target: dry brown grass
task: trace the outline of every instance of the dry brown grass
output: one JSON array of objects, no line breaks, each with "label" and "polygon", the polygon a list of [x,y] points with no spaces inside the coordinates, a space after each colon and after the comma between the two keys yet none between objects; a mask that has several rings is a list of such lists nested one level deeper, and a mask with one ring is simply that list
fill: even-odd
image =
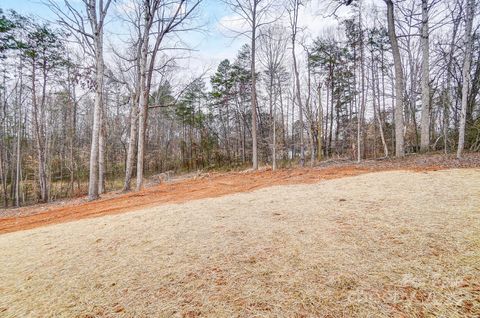
[{"label": "dry brown grass", "polygon": [[280,186],[215,198],[161,206],[124,214],[84,220],[0,235],[0,317],[479,317],[480,310],[480,169],[460,169],[424,173],[406,172],[384,172],[326,181],[317,184]]}]

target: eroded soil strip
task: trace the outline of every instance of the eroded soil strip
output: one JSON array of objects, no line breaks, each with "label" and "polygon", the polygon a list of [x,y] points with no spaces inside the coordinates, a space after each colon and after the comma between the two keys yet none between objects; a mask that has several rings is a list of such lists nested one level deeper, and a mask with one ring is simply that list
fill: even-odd
[{"label": "eroded soil strip", "polygon": [[[139,192],[115,195],[108,198],[92,202],[86,202],[67,204],[63,206],[53,206],[40,213],[33,207],[26,215],[0,218],[0,234],[82,219],[125,212],[165,203],[179,203],[191,200],[221,196],[234,193],[245,192],[276,185],[314,183],[323,180],[359,175],[364,173],[380,171],[397,170],[429,171],[456,167],[456,164],[442,161],[438,166],[430,161],[418,162],[404,161],[400,164],[388,162],[372,165],[344,165],[327,167],[285,169],[276,171],[240,172],[216,174],[200,179],[189,179],[155,186]],[[477,159],[467,166],[478,166]]]}]

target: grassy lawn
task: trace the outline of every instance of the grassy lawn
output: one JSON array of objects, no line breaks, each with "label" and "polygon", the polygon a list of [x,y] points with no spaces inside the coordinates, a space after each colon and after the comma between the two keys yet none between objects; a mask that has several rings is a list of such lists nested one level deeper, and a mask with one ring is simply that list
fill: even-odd
[{"label": "grassy lawn", "polygon": [[454,169],[428,172],[395,171],[372,173],[309,184],[275,186],[250,192],[147,208],[139,211],[82,220],[0,235],[0,317],[478,317],[480,313],[480,169]]}]

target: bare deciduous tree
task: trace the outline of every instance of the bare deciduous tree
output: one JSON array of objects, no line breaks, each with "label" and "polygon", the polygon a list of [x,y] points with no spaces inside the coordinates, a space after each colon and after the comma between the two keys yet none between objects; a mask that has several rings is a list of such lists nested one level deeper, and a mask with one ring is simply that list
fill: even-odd
[{"label": "bare deciduous tree", "polygon": [[250,71],[252,84],[251,95],[251,117],[252,151],[252,166],[254,170],[258,169],[258,162],[257,109],[256,68],[256,64],[257,50],[256,46],[259,35],[259,29],[263,26],[274,22],[276,19],[271,17],[275,1],[273,0],[224,0],[237,15],[241,17],[248,26],[249,30],[244,32],[240,32],[237,30],[232,30],[240,35],[244,35],[248,37],[250,41],[251,59]]},{"label": "bare deciduous tree", "polygon": [[105,19],[112,0],[82,0],[85,12],[83,13],[76,8],[73,4],[65,0],[63,9],[57,1],[49,0],[49,6],[59,19],[60,24],[68,28],[77,38],[79,42],[85,44],[94,58],[95,68],[95,94],[93,114],[93,123],[89,167],[89,183],[88,192],[89,200],[96,200],[99,196],[99,154],[105,150],[100,148],[101,115],[103,102],[104,72],[104,31]]},{"label": "bare deciduous tree", "polygon": [[404,144],[404,117],[403,110],[404,112],[403,102],[404,80],[402,64],[398,40],[395,29],[395,23],[394,4],[392,0],[384,0],[387,6],[387,17],[388,33],[392,48],[392,52],[394,61],[395,75],[395,153],[397,157],[403,157],[405,153]]},{"label": "bare deciduous tree", "polygon": [[429,5],[428,0],[422,0],[422,20],[421,35],[422,57],[422,76],[421,80],[422,100],[421,123],[421,144],[420,142],[421,151],[425,152],[429,150],[430,140],[430,70],[429,66],[430,62],[429,55]]},{"label": "bare deciduous tree", "polygon": [[288,12],[291,31],[292,56],[293,62],[292,61],[295,79],[295,94],[298,107],[299,111],[300,131],[300,164],[303,166],[305,162],[304,132],[304,126],[303,109],[304,105],[302,103],[301,92],[300,77],[299,75],[297,58],[295,50],[296,46],[298,31],[299,31],[298,24],[299,11],[301,6],[303,6],[303,0],[290,0],[287,5],[287,12]]},{"label": "bare deciduous tree", "polygon": [[459,134],[457,153],[457,158],[461,158],[464,146],[465,138],[465,130],[468,96],[468,92],[470,85],[471,78],[470,74],[470,70],[472,55],[473,40],[472,37],[472,25],[474,17],[475,9],[475,0],[466,0],[465,21],[465,32],[464,37],[465,55],[463,64],[462,77],[462,86],[461,109],[460,117]]}]

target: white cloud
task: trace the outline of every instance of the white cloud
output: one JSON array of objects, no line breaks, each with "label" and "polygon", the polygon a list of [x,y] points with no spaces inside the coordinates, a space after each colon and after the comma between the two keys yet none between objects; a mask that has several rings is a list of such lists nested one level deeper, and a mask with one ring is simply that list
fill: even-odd
[{"label": "white cloud", "polygon": [[216,30],[227,37],[231,37],[235,36],[239,33],[248,32],[250,28],[247,22],[242,18],[234,14],[224,15],[226,16],[221,17],[216,26]]}]

